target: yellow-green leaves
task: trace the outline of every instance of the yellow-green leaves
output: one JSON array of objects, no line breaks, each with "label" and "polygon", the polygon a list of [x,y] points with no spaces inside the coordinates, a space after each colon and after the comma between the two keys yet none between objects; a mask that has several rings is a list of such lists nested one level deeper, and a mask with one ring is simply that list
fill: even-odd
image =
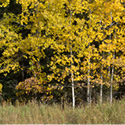
[{"label": "yellow-green leaves", "polygon": [[0,7],[5,7],[9,4],[10,0],[0,0]]},{"label": "yellow-green leaves", "polygon": [[0,83],[0,92],[2,92],[3,85]]}]

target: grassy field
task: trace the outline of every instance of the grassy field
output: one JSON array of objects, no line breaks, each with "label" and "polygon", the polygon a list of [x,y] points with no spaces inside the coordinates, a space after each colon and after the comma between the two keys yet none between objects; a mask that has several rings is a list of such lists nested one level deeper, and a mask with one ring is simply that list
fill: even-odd
[{"label": "grassy field", "polygon": [[0,124],[125,124],[125,100],[121,100],[119,101],[115,101],[111,106],[108,102],[101,104],[103,105],[98,104],[94,104],[90,106],[80,107],[76,108],[73,112],[72,107],[68,106],[67,105],[63,111],[59,105],[55,105],[57,104],[51,106],[47,105],[42,105],[44,104],[39,105],[34,102],[32,102],[22,106],[18,104],[16,106],[5,104],[2,106],[0,106]]}]

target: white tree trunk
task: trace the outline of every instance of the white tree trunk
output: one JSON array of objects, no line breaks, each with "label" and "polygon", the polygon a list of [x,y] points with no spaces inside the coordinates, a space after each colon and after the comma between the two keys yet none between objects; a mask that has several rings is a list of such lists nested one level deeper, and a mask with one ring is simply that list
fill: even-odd
[{"label": "white tree trunk", "polygon": [[[87,102],[90,103],[91,102],[90,99],[90,78],[88,77],[87,86]],[[88,69],[88,75],[89,77],[90,75],[90,69]],[[90,63],[90,58],[89,61]]]},{"label": "white tree trunk", "polygon": [[[71,78],[72,92],[72,104],[74,110],[75,108],[75,94],[74,81],[74,76],[73,71],[71,71]],[[73,53],[72,52],[72,43],[70,49],[70,54],[71,60],[73,60],[72,57]],[[70,21],[69,25],[71,26],[72,13],[70,9]],[[71,69],[72,69],[72,65],[73,65],[71,61]],[[69,31],[69,33],[70,33],[70,32]]]},{"label": "white tree trunk", "polygon": [[[88,75],[87,88],[87,102],[90,103],[91,103],[91,97],[90,84],[90,57],[89,59],[88,62],[89,60],[88,69]],[[91,10],[89,8],[89,12],[91,15]],[[90,41],[89,44],[88,46],[90,46]],[[91,28],[91,24],[90,22],[90,26]],[[91,1],[90,0],[90,2],[91,2]],[[91,21],[91,20],[90,19],[90,21]]]},{"label": "white tree trunk", "polygon": [[[101,83],[100,88],[100,104],[102,104],[103,91],[103,85]],[[103,77],[101,73],[101,79],[103,82]]]},{"label": "white tree trunk", "polygon": [[[73,110],[75,107],[75,94],[74,81],[74,77],[73,79],[74,75],[72,70],[71,74],[71,78],[72,90],[72,102]],[[70,51],[71,51],[71,57],[72,55],[72,47]],[[72,61],[71,63],[71,70],[72,68]]]},{"label": "white tree trunk", "polygon": [[[113,96],[112,93],[112,85],[113,81],[114,69],[114,63],[112,67],[111,78],[110,91],[110,103],[112,104],[113,97],[112,99]],[[111,21],[112,21],[113,17],[112,16],[112,11],[111,13]],[[109,39],[112,40],[112,37],[111,34]],[[113,60],[114,58],[114,52],[113,54]],[[112,23],[112,22],[111,22],[111,23]]]},{"label": "white tree trunk", "polygon": [[[113,95],[113,91],[112,87],[113,83],[114,71],[114,62],[112,66],[111,81],[110,92],[110,102],[112,105]],[[115,51],[114,49],[113,58],[114,60],[115,58]]]},{"label": "white tree trunk", "polygon": [[[101,84],[100,87],[100,104],[102,104],[103,92],[103,84]],[[103,65],[102,63],[101,72],[101,79],[103,83]],[[104,58],[104,51],[103,53],[103,57],[101,58]]]}]

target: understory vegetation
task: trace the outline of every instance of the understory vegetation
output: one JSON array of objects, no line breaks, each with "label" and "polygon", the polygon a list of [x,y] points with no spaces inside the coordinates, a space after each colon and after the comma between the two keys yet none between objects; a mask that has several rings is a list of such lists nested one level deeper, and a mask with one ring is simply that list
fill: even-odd
[{"label": "understory vegetation", "polygon": [[[120,100],[125,96],[125,4],[124,0],[0,0],[0,103],[4,103],[4,101],[13,103],[11,105],[1,109],[3,113],[1,122],[10,123],[8,122],[20,123],[24,122],[29,123],[32,121],[33,123],[38,122],[44,123],[43,119],[48,119],[44,122],[53,123],[70,123],[70,113],[71,115],[71,123],[73,118],[75,123],[83,123],[81,122],[89,123],[110,122],[114,123],[112,118],[109,115],[116,117],[118,112],[118,117],[114,119],[116,124],[118,119],[118,121],[123,123],[122,117],[119,116],[123,112],[121,103],[118,108],[114,108],[118,103],[113,104],[113,99]],[[107,109],[103,114],[97,106],[87,108],[77,116],[77,112],[81,111],[85,108],[78,108],[81,104],[97,104],[98,101],[101,105],[102,103],[101,110],[103,107]],[[50,105],[45,111],[44,117],[40,111],[47,106],[40,106],[40,110],[34,110],[38,108],[36,104],[33,109],[29,106],[28,102],[35,99],[38,103]],[[50,107],[51,104],[61,105],[64,109],[62,112],[59,108]],[[67,105],[71,105],[75,109],[74,112],[65,110]],[[113,105],[108,113],[108,105],[103,102],[107,100]],[[15,106],[17,101],[21,104],[25,104],[24,106],[12,107]],[[24,112],[30,109],[29,114]],[[57,110],[57,112],[53,111],[50,113],[52,109]],[[94,117],[94,113],[100,115]],[[34,119],[34,112],[37,118]],[[90,109],[92,110],[92,117],[90,111]],[[57,121],[53,120],[57,117]],[[59,114],[57,113],[63,113],[63,115]],[[8,114],[5,113],[6,110]]]},{"label": "understory vegetation", "polygon": [[125,99],[121,99],[123,100],[115,101],[114,101],[112,105],[108,102],[104,102],[103,104],[93,104],[89,105],[87,104],[78,106],[77,108],[73,110],[71,106],[66,104],[64,109],[59,105],[55,104],[51,105],[43,104],[39,104],[35,101],[29,102],[27,104],[23,105],[17,102],[15,106],[5,103],[1,106],[0,107],[0,124],[44,124],[125,124]]}]

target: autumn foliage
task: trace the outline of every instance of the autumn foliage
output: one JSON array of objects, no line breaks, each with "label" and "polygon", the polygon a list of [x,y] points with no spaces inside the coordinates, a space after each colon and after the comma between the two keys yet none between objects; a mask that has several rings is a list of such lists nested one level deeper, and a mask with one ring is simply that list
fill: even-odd
[{"label": "autumn foliage", "polygon": [[[63,96],[64,98],[65,93],[69,93],[69,97],[71,93],[71,87],[73,87],[76,94],[83,89],[84,91],[90,90],[89,96],[91,96],[93,92],[93,87],[99,94],[99,87],[105,86],[107,91],[111,87],[110,92],[118,90],[122,80],[125,76],[125,11],[123,2],[119,0],[59,0],[19,0],[15,2],[21,5],[21,11],[19,14],[9,13],[3,13],[3,16],[0,21],[0,73],[6,76],[10,73],[22,72],[22,79],[18,80],[18,84],[16,87],[16,89],[21,91],[16,93],[18,95],[23,93],[28,94],[32,91],[32,93],[42,93],[41,98],[49,96],[52,100],[58,96]],[[9,5],[9,1],[1,1],[1,7],[5,7]],[[76,99],[80,97],[75,96]]]}]

